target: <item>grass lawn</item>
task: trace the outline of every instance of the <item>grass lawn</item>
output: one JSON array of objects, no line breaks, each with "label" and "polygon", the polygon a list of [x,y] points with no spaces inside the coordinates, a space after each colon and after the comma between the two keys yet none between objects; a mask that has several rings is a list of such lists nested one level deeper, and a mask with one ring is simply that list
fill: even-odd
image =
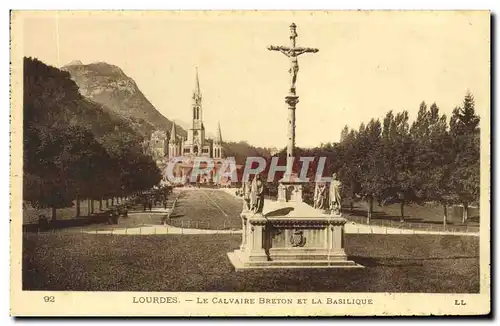
[{"label": "grass lawn", "polygon": [[[375,202],[373,207],[374,211],[371,219],[370,224],[406,228],[431,230],[435,231],[440,230],[455,231],[462,232],[466,231],[479,232],[479,212],[478,208],[469,208],[469,219],[465,225],[461,223],[462,215],[462,207],[449,207],[447,225],[445,229],[443,225],[443,207],[431,204],[420,205],[416,204],[405,205],[405,221],[400,223],[400,204],[395,204],[385,205],[382,207]],[[367,203],[361,201],[354,204],[353,210],[351,213],[348,207],[345,207],[345,217],[358,223],[366,224],[366,219],[368,207]]]},{"label": "grass lawn", "polygon": [[268,291],[285,292],[289,291],[336,292],[425,292],[448,293],[477,293],[479,289],[479,237],[420,235],[346,235],[346,248],[350,257],[368,268],[356,270],[328,269],[304,270],[254,270],[235,272],[226,254],[239,246],[241,237],[236,235],[160,235],[136,236],[72,234],[25,234],[23,245],[23,290],[118,291]]}]

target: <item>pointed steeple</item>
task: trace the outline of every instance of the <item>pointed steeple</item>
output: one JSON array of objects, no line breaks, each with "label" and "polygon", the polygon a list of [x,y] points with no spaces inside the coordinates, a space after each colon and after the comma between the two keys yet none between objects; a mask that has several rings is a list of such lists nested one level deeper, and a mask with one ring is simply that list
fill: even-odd
[{"label": "pointed steeple", "polygon": [[198,67],[196,67],[196,74],[195,87],[193,95],[193,98],[201,98],[201,92],[199,80],[198,71]]},{"label": "pointed steeple", "polygon": [[220,121],[218,121],[218,125],[216,137],[216,142],[218,143],[222,143],[222,137],[221,132]]},{"label": "pointed steeple", "polygon": [[172,125],[172,127],[170,135],[169,143],[174,144],[177,142],[176,128],[175,121],[174,121]]}]

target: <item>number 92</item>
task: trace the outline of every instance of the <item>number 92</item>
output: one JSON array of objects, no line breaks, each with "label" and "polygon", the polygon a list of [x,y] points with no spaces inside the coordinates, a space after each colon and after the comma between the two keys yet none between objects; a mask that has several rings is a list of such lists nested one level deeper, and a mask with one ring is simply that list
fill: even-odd
[{"label": "number 92", "polygon": [[45,296],[43,297],[44,301],[45,302],[50,303],[55,302],[55,297],[53,296]]}]

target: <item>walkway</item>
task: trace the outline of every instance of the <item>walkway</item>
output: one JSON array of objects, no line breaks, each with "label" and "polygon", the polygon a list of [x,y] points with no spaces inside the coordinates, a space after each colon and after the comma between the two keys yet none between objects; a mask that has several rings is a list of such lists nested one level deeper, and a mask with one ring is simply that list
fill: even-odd
[{"label": "walkway", "polygon": [[161,235],[171,234],[180,235],[178,234],[187,235],[210,234],[241,234],[241,230],[214,230],[200,229],[182,228],[166,225],[159,226],[147,226],[132,228],[125,228],[105,230],[88,231],[84,233],[91,234],[104,234],[127,235]]},{"label": "walkway", "polygon": [[348,221],[345,226],[345,232],[349,234],[416,234],[439,235],[447,235],[470,236],[479,236],[479,233],[475,232],[461,232],[439,231],[420,230],[414,229],[410,229],[396,228],[372,225],[358,224]]},{"label": "walkway", "polygon": [[[236,208],[235,203],[226,203],[230,200],[220,201],[219,196],[214,196],[216,191],[210,190],[210,196],[206,191],[198,189],[198,198],[204,198],[204,203],[200,201],[188,204],[183,201],[186,199],[193,199],[191,195],[186,198],[180,195],[186,189],[175,189],[172,196],[167,203],[167,209],[161,208],[155,208],[151,211],[133,211],[129,212],[129,216],[139,216],[143,214],[163,215],[163,225],[157,223],[153,220],[147,220],[145,224],[140,226],[121,226],[117,225],[116,228],[109,226],[104,229],[96,227],[95,230],[80,228],[55,230],[56,233],[66,232],[71,233],[100,234],[133,235],[178,234],[186,235],[207,234],[241,234],[240,224],[236,223],[230,227],[230,223],[226,224],[227,227],[217,229],[208,227],[205,229],[198,228],[198,224],[195,224],[195,215],[203,214],[207,219],[212,221],[213,216],[209,216],[217,212],[221,219],[228,220],[226,212],[228,208],[233,212]],[[350,234],[416,234],[439,235],[479,236],[479,232],[461,232],[439,231],[397,228],[374,225],[358,224],[349,220],[345,226],[345,233]],[[189,219],[177,226],[168,225],[168,218],[176,214],[179,209],[182,211],[189,211],[197,214],[186,216]],[[235,193],[235,189],[227,188],[217,190],[217,191],[224,192],[238,198]],[[212,206],[210,207],[192,207],[202,204]],[[182,227],[186,225],[193,225],[197,226],[196,228]],[[172,224],[179,224],[179,220],[174,219]],[[212,214],[208,214],[207,209],[212,209]],[[224,209],[218,203],[224,203]],[[181,207],[176,207],[179,201]],[[237,202],[238,210],[241,204]]]},{"label": "walkway", "polygon": [[[94,234],[106,234],[129,235],[144,235],[167,234],[181,234],[186,235],[209,234],[241,234],[241,230],[218,230],[200,229],[176,227],[167,224],[165,225],[154,225],[131,228],[123,228],[102,230],[90,231],[86,231],[83,233]],[[393,228],[377,226],[373,226],[358,224],[348,222],[345,226],[345,233],[348,234],[417,234],[438,235],[446,235],[469,236],[479,236],[479,233],[431,231],[408,229]]]},{"label": "walkway", "polygon": [[[390,227],[374,225],[360,224],[350,221],[348,221],[345,226],[345,232],[348,234],[418,234],[441,235],[454,235],[475,236],[479,236],[479,232],[467,232],[445,231],[439,231],[425,230],[413,229]],[[236,188],[222,188],[221,190],[235,197],[242,198],[236,195]]]},{"label": "walkway", "polygon": [[[220,234],[241,234],[241,230],[228,230],[185,228],[172,226],[167,224],[163,225],[148,225],[139,227],[110,229],[104,230],[84,231],[84,233],[91,234],[105,234],[128,235],[159,235],[174,234],[179,235]],[[352,234],[416,234],[439,235],[475,236],[479,236],[479,233],[431,231],[395,228],[357,224],[349,221],[345,226],[345,234]],[[157,213],[162,213],[158,209]],[[166,214],[168,212],[164,211],[162,212]]]}]

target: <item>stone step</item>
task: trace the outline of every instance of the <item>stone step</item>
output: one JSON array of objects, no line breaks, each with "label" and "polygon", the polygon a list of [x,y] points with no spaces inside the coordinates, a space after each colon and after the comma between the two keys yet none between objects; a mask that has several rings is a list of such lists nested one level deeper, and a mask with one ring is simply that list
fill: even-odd
[{"label": "stone step", "polygon": [[237,250],[234,252],[230,252],[227,254],[236,271],[248,269],[271,268],[293,269],[324,268],[363,268],[364,266],[358,264],[353,261],[345,260],[292,260],[270,261],[249,261],[246,256]]}]

